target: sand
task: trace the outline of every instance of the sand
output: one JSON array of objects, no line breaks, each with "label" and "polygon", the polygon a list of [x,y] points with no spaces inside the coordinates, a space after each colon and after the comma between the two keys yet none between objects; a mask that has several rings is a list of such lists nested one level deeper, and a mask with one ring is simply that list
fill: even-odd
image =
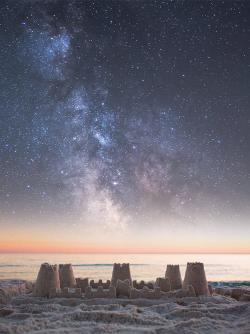
[{"label": "sand", "polygon": [[[23,287],[24,282],[20,282],[22,289],[15,288],[15,293],[4,304],[0,305],[0,334],[29,334],[33,333],[46,334],[59,333],[57,334],[91,333],[96,334],[101,333],[138,334],[147,333],[163,334],[161,333],[176,334],[216,333],[235,334],[250,334],[250,302],[239,302],[229,297],[218,295],[206,297],[199,297],[173,298],[154,300],[139,299],[135,300],[123,299],[99,299],[59,298],[50,299],[34,297],[30,294],[25,294]],[[19,286],[17,281],[5,282],[4,287],[0,285],[0,289],[8,289],[12,286]],[[27,284],[28,290],[31,285]]]}]

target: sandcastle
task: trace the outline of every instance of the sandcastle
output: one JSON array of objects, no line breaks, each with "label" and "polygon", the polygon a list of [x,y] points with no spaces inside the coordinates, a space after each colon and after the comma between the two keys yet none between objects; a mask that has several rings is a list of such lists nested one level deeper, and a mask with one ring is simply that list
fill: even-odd
[{"label": "sandcastle", "polygon": [[40,268],[35,285],[33,292],[34,296],[43,297],[49,297],[50,291],[52,288],[56,289],[60,289],[60,283],[58,266],[56,265],[51,265],[47,263],[43,263]]},{"label": "sandcastle", "polygon": [[60,263],[59,268],[60,286],[62,289],[66,287],[75,287],[76,283],[76,281],[74,277],[73,269],[71,264],[61,264]]},{"label": "sandcastle", "polygon": [[173,290],[181,289],[182,287],[182,282],[180,270],[179,265],[169,265],[171,264],[167,265],[167,266],[165,274],[165,278],[168,278],[170,283],[170,289]]},{"label": "sandcastle", "polygon": [[187,266],[183,283],[183,288],[185,288],[189,285],[192,285],[195,291],[197,297],[198,296],[202,295],[207,296],[211,295],[210,294],[206,277],[203,263],[196,262],[194,263],[187,263]]},{"label": "sandcastle", "polygon": [[132,285],[132,280],[130,272],[130,268],[129,263],[124,263],[122,264],[118,263],[114,263],[113,268],[111,283],[112,286],[116,286],[117,280],[122,280],[120,281],[129,280],[130,282],[131,287]]},{"label": "sandcastle", "polygon": [[[85,278],[74,278],[73,268],[71,264],[51,265],[45,262],[40,268],[34,290],[33,292],[34,296],[54,298],[129,298],[133,299],[138,298],[155,299],[172,297],[176,298],[191,297],[203,295],[207,296],[210,295],[209,289],[206,278],[203,263],[187,263],[185,277],[182,285],[179,265],[168,265],[166,270],[165,277],[158,277],[155,282],[147,282],[143,281],[137,282],[136,280],[132,281],[129,264],[127,263],[122,264],[116,263],[113,266],[112,279],[105,281],[100,280],[96,281]],[[245,291],[238,294],[238,290],[234,289],[231,293],[235,298],[239,299],[244,294],[244,299],[250,298],[245,296],[248,292]],[[220,291],[219,288],[214,290],[217,293],[225,294],[225,291]],[[211,286],[210,290],[213,291]]]}]

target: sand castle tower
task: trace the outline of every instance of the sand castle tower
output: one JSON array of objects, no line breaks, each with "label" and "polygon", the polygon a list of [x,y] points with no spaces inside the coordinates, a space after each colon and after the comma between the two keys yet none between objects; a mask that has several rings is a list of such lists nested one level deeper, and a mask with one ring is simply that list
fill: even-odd
[{"label": "sand castle tower", "polygon": [[66,287],[70,288],[76,286],[76,281],[74,277],[73,269],[71,264],[60,264],[59,267],[59,271],[60,283],[61,289],[65,288]]},{"label": "sand castle tower", "polygon": [[56,265],[51,265],[47,263],[43,263],[40,268],[35,285],[33,293],[34,296],[41,297],[49,297],[50,289],[52,288],[56,289],[60,289],[60,283],[58,266]]},{"label": "sand castle tower", "polygon": [[203,295],[207,296],[210,295],[208,285],[206,278],[204,267],[203,263],[196,262],[194,263],[187,263],[187,266],[183,283],[183,288],[185,288],[189,285],[192,285],[195,291],[196,295],[196,296]]},{"label": "sand castle tower", "polygon": [[113,267],[113,271],[112,275],[111,284],[112,286],[116,286],[117,280],[126,281],[124,280],[129,280],[131,287],[132,285],[132,281],[130,272],[130,268],[129,263],[124,263],[122,264],[118,263],[114,263]]},{"label": "sand castle tower", "polygon": [[182,287],[182,282],[180,270],[179,265],[167,265],[166,273],[165,274],[165,278],[168,278],[170,283],[170,286],[171,290],[175,290],[183,288]]}]

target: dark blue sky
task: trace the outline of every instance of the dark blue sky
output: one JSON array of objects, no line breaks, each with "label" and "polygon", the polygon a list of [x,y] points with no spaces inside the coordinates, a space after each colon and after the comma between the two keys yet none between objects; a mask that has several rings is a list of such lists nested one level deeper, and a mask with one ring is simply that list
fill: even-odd
[{"label": "dark blue sky", "polygon": [[112,228],[128,226],[132,229],[138,226],[167,226],[188,224],[228,226],[239,224],[242,228],[249,227],[250,177],[250,94],[250,3],[246,1],[62,1],[1,1],[0,8],[0,134],[0,169],[1,225],[5,228],[6,224],[35,224],[34,218],[44,225],[56,220],[58,224],[101,224]]}]

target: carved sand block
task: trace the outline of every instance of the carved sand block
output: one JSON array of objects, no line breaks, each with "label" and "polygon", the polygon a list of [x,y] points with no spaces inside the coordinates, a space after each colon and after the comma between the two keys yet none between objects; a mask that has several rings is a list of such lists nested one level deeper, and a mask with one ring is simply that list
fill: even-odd
[{"label": "carved sand block", "polygon": [[196,297],[196,294],[194,289],[192,285],[188,285],[187,287],[176,291],[176,293],[175,297],[179,298],[190,297]]},{"label": "carved sand block", "polygon": [[82,296],[81,288],[70,288],[66,287],[62,289],[62,297],[65,298],[81,298]]},{"label": "carved sand block", "polygon": [[119,280],[123,281],[128,280],[130,281],[130,285],[132,286],[132,281],[130,272],[130,268],[129,263],[124,263],[122,264],[118,263],[114,263],[113,268],[112,278],[111,281],[111,285],[116,286],[117,280]]},{"label": "carved sand block", "polygon": [[239,300],[243,293],[242,289],[240,288],[232,288],[231,297],[237,300]]},{"label": "carved sand block", "polygon": [[88,278],[76,278],[76,287],[81,289],[81,292],[84,293],[87,286],[89,286],[89,282]]},{"label": "carved sand block", "polygon": [[65,287],[75,287],[76,285],[76,281],[74,277],[73,269],[71,264],[61,264],[60,263],[59,268],[60,285],[62,289]]},{"label": "carved sand block", "polygon": [[191,285],[188,285],[185,289],[181,288],[183,289],[173,290],[166,293],[164,293],[163,297],[172,298],[177,298],[192,297],[196,297],[196,295],[194,289]]},{"label": "carved sand block", "polygon": [[60,283],[58,267],[57,265],[51,265],[47,263],[43,263],[40,268],[35,285],[33,293],[34,296],[43,297],[49,297],[51,288],[60,289]]},{"label": "carved sand block", "polygon": [[245,294],[243,293],[240,298],[239,301],[250,302],[250,294]]},{"label": "carved sand block", "polygon": [[159,287],[155,287],[154,289],[150,289],[146,286],[143,287],[143,288],[139,290],[140,289],[131,288],[130,293],[130,298],[133,299],[143,298],[148,299],[157,299],[161,298],[161,292]]},{"label": "carved sand block", "polygon": [[183,288],[182,287],[182,282],[180,270],[179,265],[167,265],[165,276],[165,278],[168,278],[170,283],[170,286],[171,290],[175,290]]},{"label": "carved sand block", "polygon": [[212,285],[208,285],[208,287],[210,295],[213,295],[214,291],[214,287]]},{"label": "carved sand block", "polygon": [[59,288],[52,288],[50,289],[49,298],[57,298],[62,296],[62,290]]},{"label": "carved sand block", "polygon": [[81,298],[82,296],[81,288],[68,288],[66,287],[62,289],[51,288],[50,290],[50,294],[49,297],[52,298]]},{"label": "carved sand block", "polygon": [[[232,291],[230,288],[226,287],[215,287],[214,291],[215,293],[220,295],[227,296],[231,297]],[[210,295],[214,294],[210,292],[211,291],[209,289]]]},{"label": "carved sand block", "polygon": [[136,289],[141,289],[145,286],[146,286],[150,289],[153,289],[154,288],[154,284],[151,282],[146,282],[143,280],[142,280],[138,282],[136,281],[138,280],[134,280],[133,283],[133,287]]},{"label": "carved sand block", "polygon": [[102,286],[99,286],[97,289],[97,290],[91,288],[91,286],[88,286],[85,290],[85,298],[91,299],[94,298],[116,298],[116,289],[114,286],[110,286],[109,289],[104,290]]},{"label": "carved sand block", "polygon": [[116,283],[116,297],[128,297],[130,296],[131,286],[131,281],[128,279],[127,279],[123,281],[118,279]]},{"label": "carved sand block", "polygon": [[93,281],[95,280],[90,280],[90,285],[93,289],[97,289],[100,286],[104,287],[103,288],[103,289],[107,289],[109,288],[111,283],[110,280],[105,281],[107,282],[101,280],[101,279],[97,282]]},{"label": "carved sand block", "polygon": [[237,288],[232,288],[231,291],[231,297],[239,301],[244,294],[249,295],[250,295],[250,290],[249,288],[239,287],[235,287]]},{"label": "carved sand block", "polygon": [[171,289],[170,282],[168,278],[160,278],[160,277],[156,279],[156,284],[155,282],[156,287],[159,287],[161,291],[166,292],[170,291]]},{"label": "carved sand block", "polygon": [[185,276],[183,283],[183,288],[185,288],[189,285],[192,285],[195,291],[196,295],[196,296],[205,295],[203,296],[208,296],[210,295],[209,291],[203,263],[196,262],[194,263],[187,263],[187,266]]}]

